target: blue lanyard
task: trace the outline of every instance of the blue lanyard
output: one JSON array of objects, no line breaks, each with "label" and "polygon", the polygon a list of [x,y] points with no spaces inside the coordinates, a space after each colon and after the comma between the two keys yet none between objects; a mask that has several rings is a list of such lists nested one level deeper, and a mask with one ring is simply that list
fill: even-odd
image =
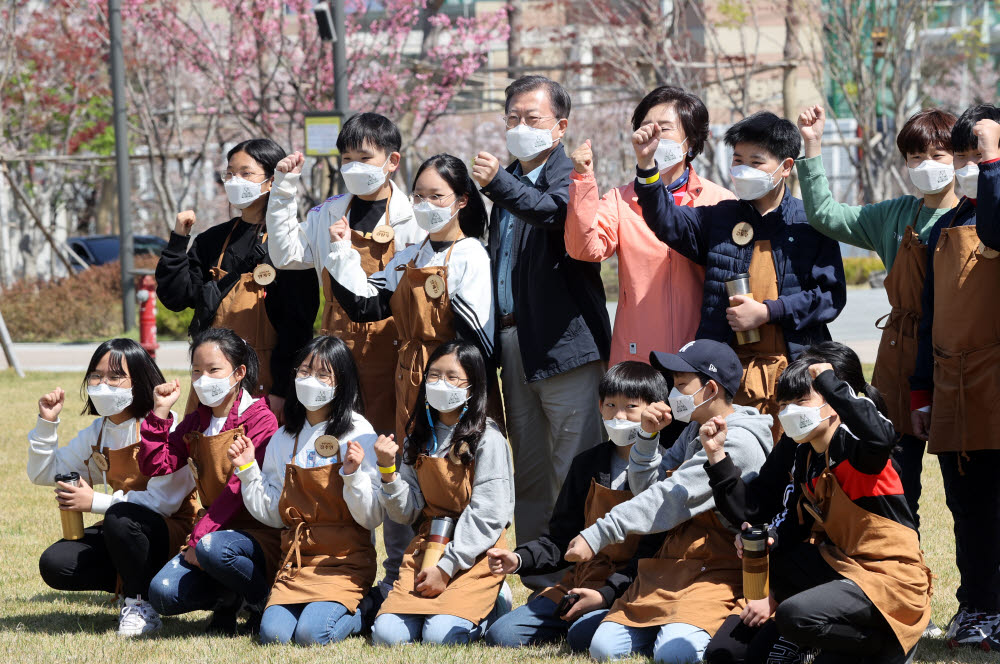
[{"label": "blue lanyard", "polygon": [[[437,453],[439,444],[438,438],[436,434],[436,427],[430,412],[429,404],[425,403],[425,410],[430,429],[433,444],[433,448],[431,448],[430,443],[432,441],[428,441],[427,452],[428,456],[432,456]],[[458,421],[460,421],[468,409],[467,403],[463,408]]]}]

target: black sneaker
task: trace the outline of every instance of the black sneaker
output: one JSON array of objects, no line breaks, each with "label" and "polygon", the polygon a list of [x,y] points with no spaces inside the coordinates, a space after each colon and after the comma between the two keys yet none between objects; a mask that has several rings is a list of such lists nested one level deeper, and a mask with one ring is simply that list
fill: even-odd
[{"label": "black sneaker", "polygon": [[205,629],[205,635],[212,636],[233,637],[237,636],[237,613],[230,610],[216,610],[212,615],[212,617]]},{"label": "black sneaker", "polygon": [[1000,617],[995,614],[990,614],[960,609],[950,624],[946,637],[946,641],[949,648],[953,649],[963,646],[980,646],[992,633],[995,625]]}]

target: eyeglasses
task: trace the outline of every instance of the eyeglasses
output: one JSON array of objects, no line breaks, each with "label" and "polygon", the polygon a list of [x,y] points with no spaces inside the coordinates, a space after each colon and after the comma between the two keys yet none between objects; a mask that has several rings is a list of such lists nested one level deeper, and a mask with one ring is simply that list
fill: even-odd
[{"label": "eyeglasses", "polygon": [[313,371],[308,367],[303,366],[297,369],[295,375],[296,379],[306,379],[310,377],[314,377],[321,382],[329,385],[333,385],[336,377],[331,373],[323,370]]},{"label": "eyeglasses", "polygon": [[555,116],[544,116],[530,115],[523,118],[516,114],[513,113],[500,117],[508,129],[512,129],[517,126],[523,121],[528,126],[534,128],[539,128],[539,124],[544,121],[550,119],[555,119]]},{"label": "eyeglasses", "polygon": [[429,371],[426,375],[426,383],[431,384],[439,382],[443,378],[448,383],[456,387],[467,387],[471,384],[467,378],[454,373],[442,374],[437,371]]},{"label": "eyeglasses", "polygon": [[428,196],[422,196],[415,194],[411,195],[411,203],[415,205],[425,202],[428,202],[438,207],[445,207],[445,200],[456,195],[453,191],[453,193],[445,195],[436,194]]},{"label": "eyeglasses", "polygon": [[249,181],[251,177],[260,176],[266,176],[266,173],[258,173],[247,170],[240,171],[239,173],[234,173],[228,170],[217,173],[223,183],[230,181],[234,176]]},{"label": "eyeglasses", "polygon": [[86,381],[88,386],[97,386],[102,383],[104,383],[112,387],[120,387],[125,383],[129,381],[129,376],[122,374],[112,374],[106,375],[99,372],[92,372],[86,376]]}]

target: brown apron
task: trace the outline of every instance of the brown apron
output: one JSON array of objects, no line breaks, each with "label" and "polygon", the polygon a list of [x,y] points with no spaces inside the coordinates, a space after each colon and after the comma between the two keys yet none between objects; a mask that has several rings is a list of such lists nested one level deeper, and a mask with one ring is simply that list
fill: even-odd
[{"label": "brown apron", "polygon": [[996,288],[1000,281],[1000,258],[986,258],[979,251],[980,242],[974,225],[943,228],[934,253],[934,317],[932,335],[934,345],[933,402],[928,450],[931,454],[1000,448],[996,434],[1000,424],[1000,370],[1000,318],[997,314]]},{"label": "brown apron", "polygon": [[930,599],[932,592],[931,572],[925,565],[916,531],[890,519],[870,512],[855,504],[845,493],[828,465],[816,480],[814,489],[810,489],[807,482],[802,484],[803,499],[810,502],[814,511],[823,518],[814,524],[813,529],[825,533],[826,541],[820,540],[818,545],[823,558],[840,575],[856,583],[887,621],[905,652],[909,651],[921,637],[931,615]]},{"label": "brown apron", "polygon": [[674,623],[689,624],[704,630],[713,636],[728,616],[739,612],[745,605],[742,595],[742,566],[733,544],[734,534],[722,525],[714,511],[706,511],[670,530],[656,557],[639,560],[636,580],[614,604],[604,620],[632,627],[651,627]]},{"label": "brown apron", "polygon": [[906,230],[896,258],[885,280],[884,285],[891,307],[890,313],[877,320],[875,326],[883,330],[873,373],[872,383],[882,394],[886,402],[889,416],[897,431],[903,434],[913,435],[909,381],[916,367],[918,326],[921,314],[921,299],[927,264],[927,245],[921,242],[913,227],[909,226]]},{"label": "brown apron", "polygon": [[[140,445],[139,422],[136,421],[136,443],[116,450],[100,449],[103,435],[103,425],[96,442],[92,447],[92,454],[99,454],[104,456],[108,469],[104,474],[106,484],[114,491],[128,492],[145,490],[149,479],[139,470],[138,455]],[[168,557],[173,557],[187,540],[196,519],[197,507],[193,490],[173,515],[164,518],[169,533],[169,546]],[[94,485],[92,476],[90,486]]]},{"label": "brown apron", "polygon": [[[246,341],[256,352],[259,362],[258,390],[254,396],[261,396],[269,393],[273,380],[271,374],[271,354],[277,343],[277,333],[268,318],[265,305],[266,287],[256,283],[252,271],[241,275],[239,280],[227,293],[219,305],[210,327],[215,328],[229,328]],[[236,225],[234,225],[224,243],[216,264],[210,271],[213,281],[219,281],[229,274],[220,267]],[[193,389],[189,394],[185,414],[189,414],[197,408],[198,404],[197,396]],[[262,242],[268,237],[265,232]]]},{"label": "brown apron", "polygon": [[[279,510],[286,528],[282,532],[281,550],[285,555],[268,600],[268,606],[310,603],[319,601],[338,602],[354,614],[364,595],[371,587],[376,577],[376,554],[371,533],[354,520],[343,497],[344,483],[341,475],[342,461],[314,468],[303,468],[291,463],[286,464],[285,481],[279,504]],[[296,434],[292,459],[298,453],[298,438]]]},{"label": "brown apron", "polygon": [[[479,624],[493,609],[504,578],[491,573],[485,550],[471,568],[459,572],[451,579],[443,592],[435,598],[423,598],[414,590],[423,550],[427,540],[432,518],[446,515],[457,520],[471,500],[474,471],[472,467],[457,463],[448,458],[436,458],[421,454],[415,462],[415,472],[425,503],[417,533],[407,549],[399,570],[399,577],[380,609],[379,614],[453,615]],[[505,540],[506,529],[494,546]]]},{"label": "brown apron", "polygon": [[[336,300],[330,284],[332,277],[327,270],[323,270],[323,284],[325,304],[320,333],[340,337],[351,351],[357,364],[366,418],[377,432],[384,433],[394,431],[395,417],[395,392],[385,387],[392,382],[396,366],[399,343],[395,323],[391,317],[381,321],[357,323],[350,319]],[[362,268],[368,276],[383,270],[395,254],[394,240],[384,243],[377,242],[369,235],[351,230],[351,244],[360,255]],[[344,214],[346,218],[351,206],[350,202]],[[388,218],[389,201],[386,206]]]},{"label": "brown apron", "polygon": [[[585,588],[597,590],[603,587],[609,577],[627,565],[634,555],[641,539],[641,535],[629,535],[624,541],[604,548],[588,561],[578,563],[564,575],[557,586],[546,589],[539,595],[558,603],[567,592],[574,588]],[[602,486],[592,479],[585,504],[585,526],[589,527],[606,514],[614,507],[633,498],[634,494],[628,490],[615,490]]]},{"label": "brown apron", "polygon": [[[195,481],[196,487],[202,508],[198,515],[200,519],[211,505],[223,492],[233,471],[232,465],[226,453],[238,434],[244,434],[244,426],[239,427],[210,436],[195,431],[187,433],[184,437],[189,449],[188,463]],[[229,530],[239,530],[246,533],[259,543],[266,560],[267,568],[266,575],[269,580],[276,572],[280,556],[281,538],[282,530],[265,526],[252,517],[242,503],[240,509],[223,527]]]},{"label": "brown apron", "polygon": [[[766,323],[759,328],[760,340],[751,344],[733,346],[744,368],[739,392],[734,397],[734,403],[755,408],[762,414],[772,415],[773,420],[771,430],[775,443],[781,437],[782,429],[777,417],[780,409],[775,398],[776,385],[782,373],[788,365],[787,347],[780,324]],[[750,291],[757,302],[777,299],[779,295],[777,273],[774,263],[771,243],[768,239],[755,242],[748,272]]]}]

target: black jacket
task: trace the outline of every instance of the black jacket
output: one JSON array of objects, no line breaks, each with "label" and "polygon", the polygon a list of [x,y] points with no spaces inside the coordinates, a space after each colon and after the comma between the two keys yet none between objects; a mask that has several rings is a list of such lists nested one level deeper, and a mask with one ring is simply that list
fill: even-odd
[{"label": "black jacket", "polygon": [[[220,303],[244,273],[251,272],[260,263],[272,264],[266,244],[257,240],[257,227],[246,223],[238,217],[213,227],[198,235],[187,252],[188,237],[172,233],[156,267],[157,298],[171,312],[194,307],[195,311],[189,330],[191,335],[210,327]],[[277,277],[266,288],[265,306],[268,318],[277,333],[277,343],[271,355],[272,394],[287,398],[291,387],[294,356],[312,337],[313,327],[319,303],[319,288],[314,270],[277,270]],[[228,275],[216,283],[212,278],[209,270],[216,265],[229,231],[233,231],[220,266]]]},{"label": "black jacket", "polygon": [[557,375],[596,360],[607,360],[609,356],[611,331],[599,264],[574,260],[567,254],[564,241],[564,229],[568,200],[568,187],[573,167],[561,144],[549,156],[534,186],[522,183],[513,173],[518,164],[516,160],[500,171],[482,191],[494,203],[489,228],[489,250],[493,275],[494,305],[498,322],[500,318],[498,286],[501,208],[514,214],[512,286],[518,336],[526,380],[531,382]]},{"label": "black jacket", "polygon": [[[521,558],[521,566],[517,572],[522,575],[547,574],[570,566],[563,557],[570,541],[585,528],[585,504],[592,480],[605,487],[611,487],[611,466],[616,447],[614,443],[606,441],[577,455],[573,460],[556,502],[549,524],[548,532],[537,539],[519,546],[514,550]],[[653,557],[662,545],[666,532],[642,536],[635,555],[628,566],[610,576],[599,591],[604,598],[606,606],[610,607],[614,600],[622,595],[635,578],[639,559]],[[661,480],[665,477],[665,471],[661,468],[658,475]],[[628,489],[627,479],[622,489]]]}]

